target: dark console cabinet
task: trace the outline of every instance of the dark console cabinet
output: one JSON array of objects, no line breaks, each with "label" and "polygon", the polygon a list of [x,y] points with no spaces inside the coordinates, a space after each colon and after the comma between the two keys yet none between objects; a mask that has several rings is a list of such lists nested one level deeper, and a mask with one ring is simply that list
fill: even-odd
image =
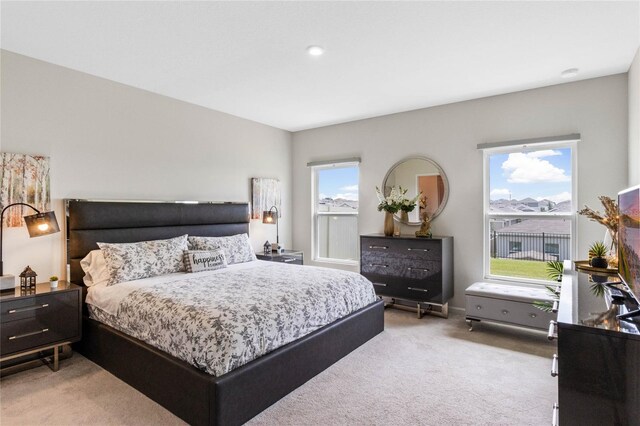
[{"label": "dark console cabinet", "polygon": [[453,297],[453,237],[418,238],[414,236],[406,235],[387,237],[383,235],[375,234],[361,236],[360,243],[361,250],[360,267],[361,274],[373,282],[377,294],[381,296],[422,303],[442,305],[445,314],[448,301]]},{"label": "dark console cabinet", "polygon": [[[628,300],[621,304],[613,303],[604,287],[587,274],[571,270],[571,266],[566,264],[562,283],[557,325],[557,366],[552,367],[552,375],[558,375],[558,416],[560,425],[640,425],[640,318],[634,322],[616,320],[616,314],[627,312],[633,302]],[[615,280],[616,276],[611,276],[609,280]]]}]

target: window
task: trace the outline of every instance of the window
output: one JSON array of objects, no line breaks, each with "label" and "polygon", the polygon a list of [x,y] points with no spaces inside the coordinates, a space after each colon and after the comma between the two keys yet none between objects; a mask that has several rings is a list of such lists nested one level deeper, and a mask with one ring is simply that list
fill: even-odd
[{"label": "window", "polygon": [[522,250],[522,243],[518,241],[510,241],[509,244],[509,251],[510,253],[521,252]]},{"label": "window", "polygon": [[536,282],[548,281],[546,261],[571,259],[574,245],[575,197],[576,190],[573,175],[576,158],[576,139],[571,141],[538,143],[529,145],[519,144],[494,148],[484,148],[485,168],[485,276],[489,278]]},{"label": "window", "polygon": [[326,261],[355,264],[359,261],[358,205],[359,168],[357,162],[344,162],[312,166],[313,198],[313,259],[317,261]]},{"label": "window", "polygon": [[545,243],[545,253],[552,254],[559,254],[560,247],[558,243]]}]

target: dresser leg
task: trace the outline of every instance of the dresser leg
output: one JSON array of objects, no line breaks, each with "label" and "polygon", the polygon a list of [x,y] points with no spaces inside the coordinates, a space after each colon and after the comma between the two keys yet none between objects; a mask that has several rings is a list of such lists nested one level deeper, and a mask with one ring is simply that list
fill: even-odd
[{"label": "dresser leg", "polygon": [[59,346],[56,346],[55,345],[54,350],[53,370],[55,372],[57,372],[59,369]]}]

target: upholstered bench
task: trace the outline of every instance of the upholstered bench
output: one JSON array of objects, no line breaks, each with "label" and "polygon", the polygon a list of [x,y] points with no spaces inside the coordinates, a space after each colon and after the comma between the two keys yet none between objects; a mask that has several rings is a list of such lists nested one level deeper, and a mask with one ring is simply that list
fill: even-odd
[{"label": "upholstered bench", "polygon": [[545,287],[529,287],[481,282],[476,282],[465,290],[466,301],[466,321],[470,327],[469,331],[473,330],[473,321],[489,321],[538,329],[548,329],[550,320],[556,320],[556,313],[546,312],[533,306],[534,301],[547,301],[553,303],[553,298]]}]

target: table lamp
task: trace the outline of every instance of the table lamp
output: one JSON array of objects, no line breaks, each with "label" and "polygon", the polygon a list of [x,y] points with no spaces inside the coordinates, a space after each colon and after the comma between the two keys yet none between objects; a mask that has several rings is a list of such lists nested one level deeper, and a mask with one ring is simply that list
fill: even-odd
[{"label": "table lamp", "polygon": [[24,216],[24,218],[30,238],[46,235],[59,232],[59,226],[53,211],[45,212],[41,212],[31,205],[24,203],[12,203],[3,208],[0,214],[0,290],[10,289],[15,287],[15,277],[12,275],[4,275],[3,264],[3,254],[2,250],[3,242],[3,228],[5,211],[11,207],[20,205],[28,207],[34,210],[36,214]]},{"label": "table lamp", "polygon": [[277,239],[276,244],[272,245],[272,250],[280,254],[283,250],[279,243],[279,227],[278,223],[279,219],[279,214],[278,210],[276,206],[272,206],[268,211],[263,211],[263,223],[268,224],[276,224]]}]

